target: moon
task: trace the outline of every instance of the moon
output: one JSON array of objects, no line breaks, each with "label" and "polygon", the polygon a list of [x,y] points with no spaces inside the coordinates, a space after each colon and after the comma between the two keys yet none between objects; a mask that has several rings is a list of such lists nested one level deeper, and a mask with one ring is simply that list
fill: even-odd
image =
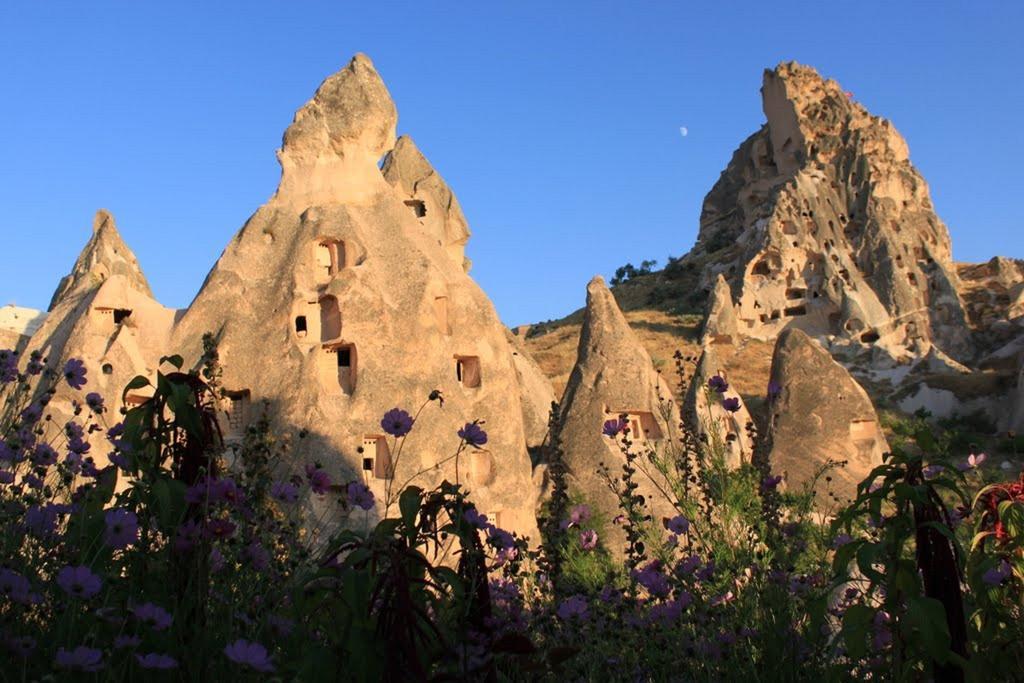
[{"label": "moon", "polygon": [[686,137],[688,134],[688,128],[684,126],[679,129],[682,136],[682,137]]}]

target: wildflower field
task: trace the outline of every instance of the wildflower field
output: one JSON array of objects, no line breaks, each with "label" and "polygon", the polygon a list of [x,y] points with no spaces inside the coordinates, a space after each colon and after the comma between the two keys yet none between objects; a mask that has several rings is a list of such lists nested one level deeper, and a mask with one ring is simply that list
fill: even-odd
[{"label": "wildflower field", "polygon": [[[661,449],[634,443],[626,420],[609,420],[602,433],[622,451],[624,465],[604,471],[621,511],[608,521],[574,495],[554,437],[543,454],[553,486],[539,518],[541,539],[524,539],[496,526],[473,505],[473,493],[456,480],[427,491],[410,484],[377,500],[361,480],[346,481],[325,465],[288,469],[303,458],[274,433],[272,415],[253,420],[239,449],[225,450],[214,412],[218,400],[216,351],[210,347],[198,370],[185,373],[181,357],[165,358],[149,399],[118,415],[90,387],[82,362],[51,369],[43,358],[0,351],[0,515],[4,532],[0,540],[0,680],[166,681],[566,681],[815,681],[870,680],[1000,681],[1021,679],[1024,482],[980,452],[968,452],[956,433],[913,418],[896,424],[892,451],[860,486],[855,500],[829,508],[807,491],[786,490],[758,447],[751,462],[727,471],[719,442],[694,437],[693,416],[684,417],[681,438]],[[396,457],[415,446],[416,425],[441,407],[437,391],[412,413],[398,406],[381,417]],[[656,471],[674,515],[654,519],[636,483]],[[466,425],[451,437],[452,460],[487,442],[486,426],[466,416]],[[76,418],[60,425],[48,408],[57,391],[77,391]],[[717,376],[704,388],[710,400],[729,401],[726,381]],[[328,524],[309,515],[310,498],[332,505]],[[92,436],[104,435],[106,467],[97,468]],[[619,529],[626,542],[613,546],[603,531]],[[151,384],[139,377],[125,391]]]}]

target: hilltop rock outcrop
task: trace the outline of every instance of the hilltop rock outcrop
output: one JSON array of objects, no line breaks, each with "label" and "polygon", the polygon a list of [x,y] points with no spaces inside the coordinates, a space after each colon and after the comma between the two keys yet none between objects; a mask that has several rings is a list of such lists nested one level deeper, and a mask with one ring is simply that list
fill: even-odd
[{"label": "hilltop rock outcrop", "polygon": [[[381,500],[390,481],[427,487],[460,477],[480,509],[499,525],[537,537],[531,471],[516,364],[506,332],[488,298],[466,273],[462,250],[469,232],[453,194],[408,137],[395,143],[396,109],[370,59],[358,54],[344,69],[326,79],[285,132],[281,151],[282,181],[272,198],[255,212],[225,249],[197,296],[174,329],[174,344],[186,358],[198,358],[201,335],[209,329],[219,338],[230,432],[238,432],[265,401],[278,425],[305,434],[297,443],[296,462],[281,464],[282,469],[300,471],[304,463],[320,462],[335,481],[361,477]],[[382,414],[397,405],[413,413],[434,389],[442,391],[444,403],[433,402],[422,411],[399,461],[381,427]],[[457,430],[471,420],[480,419],[489,437],[483,448],[466,450],[456,462]],[[377,164],[388,153],[383,172]]]},{"label": "hilltop rock outcrop", "polygon": [[[790,327],[778,337],[771,369],[771,380],[778,389],[770,398],[768,432],[771,445],[769,460],[773,472],[784,475],[788,488],[798,491],[814,482],[819,506],[832,501],[823,501],[829,489],[842,501],[854,497],[857,484],[879,463],[888,447],[872,403],[864,390],[828,352],[801,330]],[[829,469],[815,483],[815,479],[829,460],[847,463],[844,467]],[[831,476],[831,483],[824,480]]]},{"label": "hilltop rock outcrop", "polygon": [[765,72],[761,93],[767,123],[742,144],[703,203],[698,243],[685,259],[702,267],[702,279],[709,291],[721,274],[729,281],[735,300],[740,335],[772,340],[785,328],[797,327],[814,336],[834,338],[833,350],[856,354],[870,350],[876,366],[882,357],[893,366],[923,357],[932,346],[961,361],[973,355],[946,228],[934,211],[927,184],[910,162],[907,144],[888,120],[871,115],[835,82],[821,78],[813,69],[790,62]]},{"label": "hilltop rock outcrop", "polygon": [[718,274],[714,287],[710,295],[706,312],[702,340],[702,345],[713,343],[724,343],[731,344],[739,341],[740,331],[730,286],[722,274]]},{"label": "hilltop rock outcrop", "polygon": [[[630,328],[603,279],[597,276],[588,284],[586,306],[576,361],[561,403],[561,442],[572,488],[581,493],[606,521],[619,515],[617,500],[597,471],[603,463],[615,479],[620,478],[625,458],[616,440],[602,434],[603,423],[627,414],[634,451],[642,453],[644,448],[664,449],[671,444],[673,435],[678,434],[679,415],[677,407],[670,402],[671,392],[667,384],[654,369],[650,356]],[[635,479],[640,486],[638,492],[646,498],[655,516],[671,516],[673,512],[645,475],[638,472]],[[624,546],[624,535],[619,528],[609,524],[602,535],[612,553],[621,553]],[[657,477],[649,463],[645,466],[642,454],[637,464]]]},{"label": "hilltop rock outcrop", "polygon": [[21,350],[28,342],[31,336],[43,323],[47,317],[46,313],[38,310],[9,304],[0,308],[0,349],[8,349]]}]

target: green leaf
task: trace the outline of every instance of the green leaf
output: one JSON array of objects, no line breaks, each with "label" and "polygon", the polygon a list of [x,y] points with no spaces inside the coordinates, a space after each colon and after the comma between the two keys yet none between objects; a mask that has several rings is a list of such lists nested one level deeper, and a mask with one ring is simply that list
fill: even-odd
[{"label": "green leaf", "polygon": [[937,599],[925,597],[913,597],[908,599],[905,623],[913,630],[915,635],[931,658],[940,663],[945,663],[950,657],[950,639],[944,606]]},{"label": "green leaf", "polygon": [[851,658],[857,660],[865,657],[868,652],[868,637],[871,624],[875,614],[875,610],[865,605],[856,604],[849,607],[843,615],[841,633]]}]

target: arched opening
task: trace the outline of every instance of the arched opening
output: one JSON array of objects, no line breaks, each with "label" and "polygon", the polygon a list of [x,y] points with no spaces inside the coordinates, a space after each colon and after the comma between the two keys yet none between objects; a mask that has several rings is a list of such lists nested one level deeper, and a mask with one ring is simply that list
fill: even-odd
[{"label": "arched opening", "polygon": [[224,390],[225,405],[224,407],[225,417],[224,439],[229,440],[239,440],[244,437],[246,427],[249,419],[250,401],[250,392],[247,388],[239,391]]},{"label": "arched opening", "polygon": [[362,446],[362,466],[365,476],[380,479],[392,479],[394,475],[390,449],[385,435],[368,435],[363,437]]},{"label": "arched opening", "polygon": [[326,343],[337,339],[341,337],[342,322],[340,308],[337,298],[331,294],[320,298],[319,302],[320,316],[321,342]]},{"label": "arched opening", "polygon": [[307,319],[305,315],[300,315],[295,318],[295,329],[296,335],[300,338],[305,338],[307,335]]},{"label": "arched opening", "polygon": [[327,280],[335,275],[343,268],[347,266],[347,251],[344,241],[329,239],[321,239],[316,246],[316,258],[317,278],[322,281]]},{"label": "arched opening", "polygon": [[458,382],[465,388],[478,388],[481,384],[481,371],[479,358],[474,356],[456,356],[456,377]]}]

